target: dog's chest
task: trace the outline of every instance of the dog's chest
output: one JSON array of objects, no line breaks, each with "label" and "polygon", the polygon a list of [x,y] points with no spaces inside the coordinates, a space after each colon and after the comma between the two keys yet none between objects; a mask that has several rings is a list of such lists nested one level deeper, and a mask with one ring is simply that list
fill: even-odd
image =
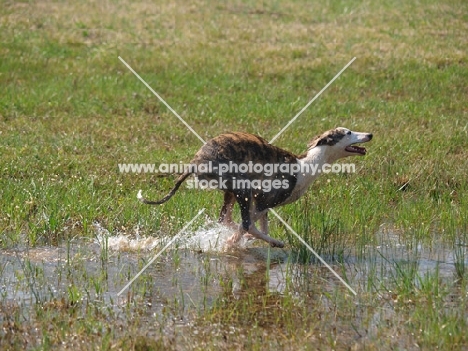
[{"label": "dog's chest", "polygon": [[296,185],[290,195],[283,203],[284,204],[282,205],[291,203],[299,199],[307,190],[308,186],[301,186],[300,184],[296,184]]}]

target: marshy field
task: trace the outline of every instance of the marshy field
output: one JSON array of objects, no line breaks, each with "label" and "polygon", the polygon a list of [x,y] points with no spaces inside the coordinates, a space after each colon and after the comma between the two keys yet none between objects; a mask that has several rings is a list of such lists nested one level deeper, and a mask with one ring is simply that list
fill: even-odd
[{"label": "marshy field", "polygon": [[[0,0],[0,350],[466,350],[468,346],[468,2],[461,0],[310,1],[302,0],[240,1],[178,0],[159,3],[147,1],[20,1]],[[202,143],[123,63],[124,59],[205,141],[227,131],[247,131],[270,140],[355,56],[355,60],[273,144],[300,155],[314,136],[337,126],[374,134],[366,156],[340,160],[357,165],[354,173],[323,174],[299,201],[274,210],[357,292],[354,296],[275,216],[269,215],[271,236],[285,242],[285,249],[272,248],[260,241],[244,243],[238,248],[226,248],[226,239],[233,233],[216,223],[222,203],[222,192],[181,188],[173,198],[161,206],[145,206],[135,198],[140,188],[149,199],[161,199],[172,187],[177,175],[120,171],[119,163],[154,164],[189,162]],[[153,257],[204,208],[204,212],[151,264]],[[125,291],[121,291],[147,263],[151,263]]]}]

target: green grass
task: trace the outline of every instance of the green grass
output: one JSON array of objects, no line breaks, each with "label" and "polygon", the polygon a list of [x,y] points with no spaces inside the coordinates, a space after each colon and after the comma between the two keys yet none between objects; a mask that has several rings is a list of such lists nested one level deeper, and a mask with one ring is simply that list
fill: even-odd
[{"label": "green grass", "polygon": [[[220,193],[182,189],[171,201],[157,208],[143,206],[135,200],[139,188],[152,198],[159,198],[171,188],[175,178],[119,173],[118,163],[158,163],[188,162],[201,144],[117,58],[123,57],[205,140],[229,130],[252,132],[270,139],[353,57],[357,60],[274,144],[300,154],[313,136],[338,125],[375,134],[368,148],[368,157],[343,160],[357,163],[357,174],[326,175],[318,179],[303,198],[277,212],[323,256],[340,266],[349,256],[372,261],[369,247],[379,244],[375,234],[384,226],[392,229],[403,244],[438,248],[441,242],[455,252],[454,279],[446,279],[433,272],[422,275],[410,265],[393,262],[393,275],[379,273],[376,261],[355,299],[339,286],[324,284],[319,265],[306,265],[300,278],[287,278],[299,284],[297,297],[269,293],[258,276],[240,273],[247,293],[236,299],[231,294],[231,277],[222,277],[227,290],[211,308],[199,308],[183,336],[168,337],[162,330],[182,302],[167,303],[168,312],[158,322],[146,316],[136,297],[121,316],[104,302],[90,302],[83,288],[102,297],[107,289],[103,275],[84,274],[79,283],[71,278],[86,267],[78,265],[72,275],[64,274],[66,296],[55,301],[44,291],[45,300],[31,308],[0,300],[0,322],[12,326],[0,333],[0,347],[52,349],[73,333],[76,347],[155,349],[161,346],[204,349],[227,348],[339,349],[351,346],[373,349],[412,348],[466,349],[466,238],[468,218],[467,152],[468,114],[466,104],[468,73],[467,5],[464,1],[374,2],[238,1],[173,1],[160,5],[143,2],[16,2],[1,0],[0,31],[0,247],[4,250],[61,245],[94,238],[96,221],[113,234],[174,235],[204,206],[209,217],[215,220],[222,201]],[[270,215],[272,236],[284,240],[301,263],[313,259],[300,243]],[[46,278],[25,262],[21,279],[35,292]],[[151,279],[136,286],[132,294],[152,295]],[[142,265],[141,261],[119,275],[122,283]],[[151,333],[140,332],[149,318],[152,324]],[[105,251],[99,258],[103,266],[111,260]],[[24,323],[24,311],[32,316],[32,323]],[[31,338],[19,336],[24,330],[33,333]]]}]

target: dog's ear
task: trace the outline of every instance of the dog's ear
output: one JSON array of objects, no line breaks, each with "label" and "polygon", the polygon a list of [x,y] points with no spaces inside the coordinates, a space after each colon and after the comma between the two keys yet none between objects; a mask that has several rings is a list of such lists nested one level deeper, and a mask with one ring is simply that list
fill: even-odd
[{"label": "dog's ear", "polygon": [[316,147],[320,141],[320,136],[317,136],[313,138],[307,145],[308,149],[310,149]]},{"label": "dog's ear", "polygon": [[335,139],[329,135],[327,137],[321,138],[318,145],[334,145],[335,141]]},{"label": "dog's ear", "polygon": [[317,146],[326,145],[330,144],[333,140],[330,136],[326,136],[321,135],[314,137],[308,144],[308,150]]},{"label": "dog's ear", "polygon": [[332,146],[339,142],[344,136],[346,134],[341,130],[335,129],[326,132],[323,134],[315,137],[308,145],[308,149],[310,149],[317,146],[326,145]]}]

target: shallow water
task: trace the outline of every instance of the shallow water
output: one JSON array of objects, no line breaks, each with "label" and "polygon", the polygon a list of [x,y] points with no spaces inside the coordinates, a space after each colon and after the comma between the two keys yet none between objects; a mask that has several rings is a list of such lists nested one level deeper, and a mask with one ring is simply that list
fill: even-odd
[{"label": "shallow water", "polygon": [[[96,238],[95,242],[71,241],[65,246],[9,249],[0,251],[0,291],[4,301],[13,301],[19,304],[27,304],[65,297],[70,298],[70,284],[74,285],[81,299],[96,299],[115,306],[125,303],[136,295],[144,296],[150,312],[157,314],[170,303],[180,306],[179,314],[183,314],[189,309],[207,308],[220,296],[228,290],[235,297],[239,297],[253,285],[261,285],[270,292],[282,294],[287,293],[299,293],[301,282],[310,278],[310,271],[326,283],[320,286],[332,289],[341,283],[324,267],[317,264],[304,265],[296,263],[295,254],[285,249],[270,249],[259,242],[242,242],[241,247],[235,250],[226,250],[226,240],[232,234],[228,229],[209,222],[205,227],[184,235],[145,270],[129,289],[120,296],[116,295],[134,275],[169,241],[169,237],[148,237],[113,235],[99,225],[95,225]],[[419,276],[438,270],[439,278],[454,279],[456,257],[453,250],[440,244],[435,244],[430,248],[417,244],[409,246],[400,242],[399,236],[390,230],[383,230],[377,234],[377,245],[368,247],[365,259],[354,257],[351,252],[342,263],[331,263],[332,267],[341,274],[345,273],[350,285],[356,289],[366,284],[366,280],[371,273],[380,281],[391,280],[398,268],[412,265]],[[249,278],[249,285],[243,284],[245,277]]]}]

